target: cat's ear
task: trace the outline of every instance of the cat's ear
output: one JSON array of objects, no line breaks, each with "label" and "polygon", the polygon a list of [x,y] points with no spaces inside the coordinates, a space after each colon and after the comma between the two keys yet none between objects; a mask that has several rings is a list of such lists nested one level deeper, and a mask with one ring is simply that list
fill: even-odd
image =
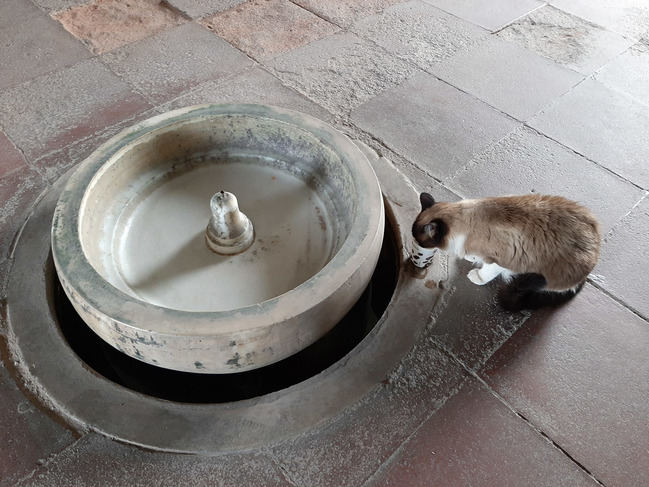
[{"label": "cat's ear", "polygon": [[428,193],[424,192],[423,191],[420,195],[421,211],[423,211],[429,208],[435,204],[435,200],[434,200],[433,196]]}]

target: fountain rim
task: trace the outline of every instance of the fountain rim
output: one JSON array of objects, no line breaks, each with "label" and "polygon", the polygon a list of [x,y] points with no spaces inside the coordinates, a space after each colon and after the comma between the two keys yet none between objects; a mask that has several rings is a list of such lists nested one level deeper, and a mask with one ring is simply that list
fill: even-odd
[{"label": "fountain rim", "polygon": [[[251,104],[206,104],[185,107],[151,117],[123,130],[99,147],[79,165],[66,184],[56,205],[51,231],[53,259],[61,282],[68,295],[72,294],[86,310],[101,320],[109,319],[122,327],[132,328],[134,332],[147,332],[178,336],[217,336],[225,333],[250,331],[288,320],[293,316],[303,313],[323,302],[353,275],[355,271],[368,256],[363,254],[362,249],[369,247],[377,237],[377,229],[382,229],[384,214],[382,195],[378,180],[370,163],[364,154],[350,139],[330,125],[306,114],[274,106]],[[110,164],[131,148],[151,137],[158,131],[168,130],[171,126],[231,116],[245,116],[270,120],[290,125],[311,135],[338,155],[351,174],[356,193],[365,203],[358,206],[349,233],[341,246],[328,263],[316,274],[293,289],[271,299],[245,307],[224,311],[186,311],[155,305],[132,296],[114,286],[100,274],[90,262],[84,252],[79,230],[80,214],[92,181]]]}]

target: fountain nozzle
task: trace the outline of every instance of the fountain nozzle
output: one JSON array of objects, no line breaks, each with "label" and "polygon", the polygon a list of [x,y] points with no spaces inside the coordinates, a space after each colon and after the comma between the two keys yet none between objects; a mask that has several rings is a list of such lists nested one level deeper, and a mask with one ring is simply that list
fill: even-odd
[{"label": "fountain nozzle", "polygon": [[236,254],[245,251],[254,242],[254,232],[252,224],[248,217],[239,210],[237,199],[234,194],[220,190],[210,199],[210,206],[212,215],[206,228],[206,242],[211,251],[216,253],[226,255]]}]

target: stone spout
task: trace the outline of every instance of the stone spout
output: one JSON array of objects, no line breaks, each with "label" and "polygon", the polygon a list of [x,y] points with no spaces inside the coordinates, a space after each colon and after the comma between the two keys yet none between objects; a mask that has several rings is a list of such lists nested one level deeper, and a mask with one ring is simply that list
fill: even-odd
[{"label": "stone spout", "polygon": [[209,221],[206,231],[206,243],[213,252],[224,255],[238,254],[248,249],[254,240],[254,232],[252,224],[246,215],[239,210],[237,199],[234,194],[224,191],[220,191],[211,198],[210,205],[212,215]]}]

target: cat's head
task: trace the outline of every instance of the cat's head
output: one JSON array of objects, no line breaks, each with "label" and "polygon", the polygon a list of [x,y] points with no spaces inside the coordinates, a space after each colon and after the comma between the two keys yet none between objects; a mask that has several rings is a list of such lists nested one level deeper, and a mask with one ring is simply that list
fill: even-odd
[{"label": "cat's head", "polygon": [[448,225],[440,215],[438,209],[438,205],[430,194],[426,193],[421,193],[420,197],[421,211],[415,220],[412,227],[412,233],[413,237],[421,247],[428,248],[439,248],[446,249],[448,242],[448,237],[449,229]]}]

